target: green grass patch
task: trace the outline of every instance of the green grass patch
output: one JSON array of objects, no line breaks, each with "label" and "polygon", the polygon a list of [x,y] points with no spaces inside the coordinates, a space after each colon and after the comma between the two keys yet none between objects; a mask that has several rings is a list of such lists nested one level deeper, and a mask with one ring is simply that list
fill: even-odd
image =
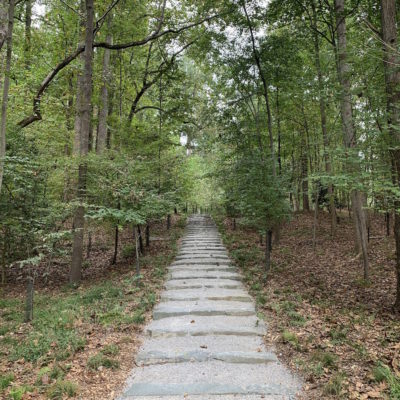
[{"label": "green grass patch", "polygon": [[71,398],[69,397],[73,397],[77,394],[78,390],[78,385],[70,381],[58,380],[57,382],[50,387],[47,391],[47,397],[50,399],[57,400],[61,400],[65,398],[66,397]]},{"label": "green grass patch", "polygon": [[339,372],[332,376],[328,382],[324,387],[323,392],[327,395],[340,396],[343,390],[344,386],[345,376],[342,372]]},{"label": "green grass patch", "polygon": [[400,378],[398,378],[388,366],[380,363],[374,367],[372,371],[373,376],[375,381],[379,383],[382,382],[386,382],[389,388],[390,398],[394,400],[400,399]]},{"label": "green grass patch", "polygon": [[7,374],[0,376],[0,393],[4,391],[13,381],[14,379],[14,375],[11,373],[7,373]]},{"label": "green grass patch", "polygon": [[25,394],[32,391],[33,390],[32,387],[31,387],[27,385],[23,385],[21,386],[13,387],[10,391],[9,397],[13,400],[22,400]]},{"label": "green grass patch", "polygon": [[282,340],[284,343],[288,343],[297,349],[299,348],[299,340],[296,334],[287,330],[284,330],[282,333]]},{"label": "green grass patch", "polygon": [[336,368],[337,359],[338,357],[334,354],[330,352],[318,351],[317,351],[311,357],[312,361],[316,362],[321,364],[321,367],[333,369],[331,368]]},{"label": "green grass patch", "polygon": [[108,357],[101,352],[89,358],[87,363],[87,367],[91,370],[97,370],[101,367],[104,367],[110,369],[118,369],[119,367],[119,362],[109,357]]}]

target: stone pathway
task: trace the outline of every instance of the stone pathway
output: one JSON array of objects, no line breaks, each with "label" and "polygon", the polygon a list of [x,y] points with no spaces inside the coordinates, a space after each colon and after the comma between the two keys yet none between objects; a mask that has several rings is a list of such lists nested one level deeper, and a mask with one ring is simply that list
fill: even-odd
[{"label": "stone pathway", "polygon": [[169,277],[159,303],[154,309],[153,320],[147,327],[147,335],[136,359],[138,367],[134,369],[121,399],[156,400],[195,399],[203,400],[260,399],[294,399],[301,383],[278,361],[274,352],[265,350],[262,338],[266,329],[264,322],[257,318],[253,301],[242,284],[240,275],[231,262],[214,223],[208,216],[197,215],[189,218],[187,229],[178,256],[169,269]]}]

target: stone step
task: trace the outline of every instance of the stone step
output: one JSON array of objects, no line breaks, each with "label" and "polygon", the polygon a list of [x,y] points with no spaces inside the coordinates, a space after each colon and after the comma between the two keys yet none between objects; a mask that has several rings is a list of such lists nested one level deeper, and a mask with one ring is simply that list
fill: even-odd
[{"label": "stone step", "polygon": [[189,255],[194,256],[199,256],[203,255],[208,256],[225,256],[229,257],[229,253],[224,250],[217,250],[213,251],[203,250],[195,250],[193,251],[180,251],[178,254],[178,256],[185,256]]},{"label": "stone step", "polygon": [[255,316],[196,316],[187,315],[175,317],[165,318],[158,320],[153,320],[146,329],[149,336],[154,337],[165,336],[163,337],[182,336],[196,336],[219,335],[252,336],[263,336],[265,332],[265,324]]},{"label": "stone step", "polygon": [[145,340],[139,351],[139,354],[157,351],[165,351],[171,354],[177,355],[195,350],[205,351],[214,353],[239,351],[253,353],[261,353],[272,352],[271,348],[268,352],[265,348],[262,337],[258,336],[229,336],[219,335],[217,336],[210,335],[206,336],[193,336],[171,337],[165,337],[151,338],[151,340]]},{"label": "stone step", "polygon": [[213,395],[264,395],[287,396],[294,395],[298,389],[298,382],[277,362],[262,364],[233,364],[220,361],[210,361],[206,363],[193,362],[153,365],[137,368],[135,372],[135,381],[126,392],[126,396],[168,396]]},{"label": "stone step", "polygon": [[161,301],[194,301],[203,299],[214,300],[231,301],[252,302],[252,299],[247,292],[243,289],[230,289],[210,288],[204,288],[194,290],[192,289],[168,290],[163,292],[161,295]]},{"label": "stone step", "polygon": [[181,265],[199,264],[206,265],[228,265],[233,263],[230,259],[223,259],[203,258],[198,258],[196,259],[186,259],[176,260],[171,264],[172,266]]},{"label": "stone step", "polygon": [[229,259],[228,255],[220,254],[215,254],[211,252],[208,253],[194,254],[193,253],[179,254],[176,256],[176,260],[195,260],[204,258],[218,260],[229,260]]},{"label": "stone step", "polygon": [[234,395],[213,395],[211,394],[207,395],[203,394],[199,395],[189,395],[187,394],[183,396],[174,396],[168,395],[167,397],[163,396],[125,396],[120,398],[119,400],[169,400],[182,400],[182,398],[185,400],[295,400],[295,396],[289,395],[288,396],[284,395]]},{"label": "stone step", "polygon": [[235,272],[227,272],[216,270],[218,271],[203,271],[205,270],[198,271],[196,268],[191,271],[186,270],[182,271],[176,271],[170,272],[171,279],[176,280],[200,279],[228,279],[237,281],[241,281],[241,276]]},{"label": "stone step", "polygon": [[184,265],[180,266],[170,266],[167,271],[171,272],[184,271],[188,273],[193,273],[193,271],[202,271],[207,272],[211,271],[230,272],[237,272],[237,268],[233,266],[218,266],[196,264],[196,265],[192,266],[188,266]]},{"label": "stone step", "polygon": [[253,304],[249,302],[228,301],[201,300],[196,301],[188,301],[184,303],[175,301],[163,302],[159,304],[154,308],[153,315],[153,319],[157,320],[171,317],[188,315],[197,316],[248,316],[255,315],[255,308]]},{"label": "stone step", "polygon": [[232,289],[243,288],[243,284],[240,281],[228,279],[214,279],[212,280],[201,278],[194,279],[178,280],[169,280],[164,284],[165,289],[194,289],[198,288],[199,289],[204,287],[209,288]]},{"label": "stone step", "polygon": [[136,363],[143,366],[172,363],[195,362],[222,361],[227,363],[242,364],[264,364],[272,362],[277,362],[278,360],[274,353],[265,353],[235,351],[225,352],[212,352],[200,349],[198,350],[193,350],[176,354],[176,352],[154,351],[144,352],[140,352],[136,359]]}]

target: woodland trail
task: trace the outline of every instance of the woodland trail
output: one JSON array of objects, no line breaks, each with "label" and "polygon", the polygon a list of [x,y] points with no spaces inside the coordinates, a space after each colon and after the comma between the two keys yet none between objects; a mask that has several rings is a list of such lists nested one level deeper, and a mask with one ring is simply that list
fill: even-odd
[{"label": "woodland trail", "polygon": [[300,388],[300,382],[278,360],[274,352],[265,349],[262,337],[266,329],[264,322],[257,317],[254,303],[241,282],[241,276],[231,262],[214,223],[209,216],[195,215],[190,218],[178,256],[169,269],[169,276],[159,304],[154,309],[153,320],[146,329],[146,337],[136,359],[138,367],[134,369],[121,399],[161,400],[186,399],[218,400],[243,399],[293,399]]}]

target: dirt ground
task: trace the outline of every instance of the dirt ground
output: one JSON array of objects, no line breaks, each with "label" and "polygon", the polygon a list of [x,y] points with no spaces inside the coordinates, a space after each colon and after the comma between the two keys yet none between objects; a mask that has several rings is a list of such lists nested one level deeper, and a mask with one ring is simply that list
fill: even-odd
[{"label": "dirt ground", "polygon": [[223,223],[231,253],[243,269],[249,289],[256,299],[259,311],[264,315],[269,326],[266,343],[277,347],[282,360],[303,376],[305,392],[304,399],[338,398],[351,399],[400,399],[400,316],[391,312],[395,298],[395,252],[393,234],[387,238],[384,217],[380,215],[371,216],[371,239],[369,244],[370,278],[368,282],[364,281],[361,263],[354,250],[354,228],[347,214],[342,214],[334,238],[330,234],[330,216],[326,213],[320,213],[315,250],[312,242],[313,214],[297,214],[282,227],[280,244],[273,246],[272,261],[272,270],[266,280],[263,271],[263,260],[264,246],[260,244],[258,232],[240,226],[234,231],[232,221],[226,219]]}]

